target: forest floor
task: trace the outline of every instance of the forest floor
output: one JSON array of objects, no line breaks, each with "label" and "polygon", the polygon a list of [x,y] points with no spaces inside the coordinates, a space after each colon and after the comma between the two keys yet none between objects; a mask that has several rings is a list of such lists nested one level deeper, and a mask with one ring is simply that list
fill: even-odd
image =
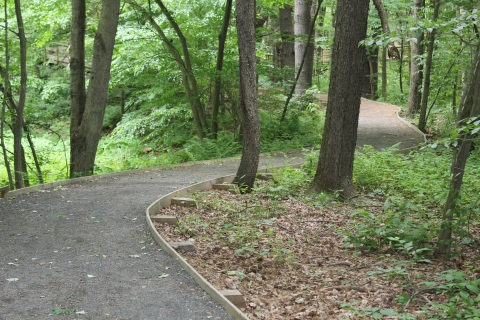
[{"label": "forest floor", "polygon": [[[347,234],[357,232],[351,228],[356,222],[356,216],[361,210],[377,216],[384,208],[384,199],[367,194],[347,203],[335,201],[312,206],[313,199],[301,194],[294,198],[287,196],[280,199],[267,195],[265,182],[260,182],[257,186],[261,191],[252,195],[240,195],[218,190],[199,192],[193,196],[201,205],[201,209],[172,206],[162,209],[158,214],[178,216],[178,226],[169,226],[156,223],[157,230],[167,242],[192,241],[195,246],[196,252],[181,252],[182,256],[208,281],[219,290],[240,290],[246,301],[245,313],[252,319],[349,319],[370,318],[399,319],[401,313],[409,315],[410,319],[426,319],[428,314],[439,310],[439,305],[449,305],[449,296],[425,285],[425,283],[438,284],[444,282],[438,278],[446,270],[456,270],[468,274],[477,267],[480,256],[479,251],[471,247],[463,248],[462,254],[448,261],[432,259],[420,259],[416,261],[407,251],[387,245],[372,253],[346,244]],[[480,227],[476,228],[472,233],[480,233]]]},{"label": "forest floor", "polygon": [[[227,319],[232,318],[198,287],[175,260],[159,249],[153,240],[144,221],[146,207],[161,196],[200,181],[234,173],[238,165],[238,157],[178,166],[153,168],[92,177],[88,180],[66,182],[54,188],[46,186],[43,190],[26,194],[11,192],[0,204],[0,319],[62,319],[66,317],[82,319]],[[395,117],[396,107],[363,101],[358,140],[360,145],[369,143],[378,149],[401,141],[403,149],[423,141],[423,137]],[[318,258],[311,257],[309,264],[323,265],[342,271],[363,266],[363,256],[354,257],[352,251],[338,252],[319,249]],[[297,164],[303,161],[301,151],[262,156],[260,167],[265,168],[287,164]],[[367,286],[365,282],[353,278],[347,283],[330,273],[323,280],[332,279],[322,290],[331,290],[320,298],[341,301],[338,280],[342,285]],[[325,238],[332,250],[339,246],[338,239],[325,224]],[[340,220],[336,211],[344,210],[340,207],[324,212],[325,220]],[[364,112],[368,104],[379,117],[392,115],[380,121]],[[286,217],[285,233],[292,237],[293,224]],[[295,263],[283,263],[295,273],[302,273]],[[282,277],[281,287],[287,290],[291,279]],[[303,305],[307,298],[301,293],[294,304]],[[255,309],[254,303],[261,307],[262,300],[251,300],[248,307]],[[279,313],[274,318],[293,318],[289,313],[285,316]],[[390,137],[395,137],[393,143],[385,141]],[[326,318],[324,314],[314,314],[318,318]],[[314,315],[313,311],[307,308],[303,311]],[[361,294],[362,290],[354,290],[352,294]],[[392,133],[398,127],[402,134]],[[390,297],[392,288],[386,288]],[[369,301],[369,295],[360,301]],[[321,267],[314,272],[322,272]],[[261,284],[257,289],[261,292]]]},{"label": "forest floor", "polygon": [[[348,202],[333,201],[312,205],[316,200],[302,191],[293,198],[288,195],[273,197],[266,190],[273,187],[260,180],[256,184],[257,193],[245,195],[233,194],[227,191],[211,190],[193,194],[201,208],[189,208],[173,206],[162,209],[158,214],[178,217],[176,227],[156,223],[157,230],[167,242],[192,241],[197,251],[180,253],[203,277],[219,290],[239,289],[246,301],[246,308],[242,309],[251,319],[426,319],[443,309],[445,319],[460,316],[463,306],[449,300],[449,294],[435,288],[457,277],[461,283],[463,276],[475,278],[480,254],[474,247],[463,247],[461,254],[447,261],[433,258],[427,254],[428,259],[406,246],[383,245],[379,251],[371,252],[347,243],[348,235],[356,232],[352,227],[363,213],[378,216],[385,208],[385,199],[381,195],[363,194]],[[357,146],[371,145],[378,150],[396,145],[405,152],[425,141],[420,132],[397,117],[398,107],[362,99]],[[449,282],[452,291],[459,290],[453,282]],[[480,227],[474,227],[473,234],[480,234]],[[479,289],[472,286],[472,293]],[[323,94],[319,99],[327,100]]]}]

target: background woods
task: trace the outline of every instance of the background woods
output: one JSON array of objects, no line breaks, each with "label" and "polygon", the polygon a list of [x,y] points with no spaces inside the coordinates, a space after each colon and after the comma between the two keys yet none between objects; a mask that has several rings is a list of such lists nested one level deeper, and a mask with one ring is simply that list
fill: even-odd
[{"label": "background woods", "polygon": [[[311,172],[310,189],[319,192],[327,191],[349,199],[368,187],[361,185],[355,165],[364,154],[355,149],[360,96],[399,105],[410,121],[432,138],[439,157],[448,157],[452,170],[431,169],[451,175],[441,192],[432,196],[443,211],[442,241],[447,244],[436,249],[437,253],[448,253],[451,247],[453,224],[463,217],[459,210],[460,199],[469,199],[470,181],[467,165],[468,157],[474,171],[478,158],[475,144],[480,126],[475,106],[478,56],[478,1],[361,0],[353,12],[344,0],[299,1],[258,0],[254,6],[246,8],[243,2],[212,0],[195,1],[145,0],[107,1],[35,1],[5,0],[2,4],[2,55],[0,62],[2,108],[0,184],[15,188],[84,175],[237,155],[243,154],[237,180],[249,189],[253,187],[259,152],[321,146],[318,167]],[[321,93],[328,92],[330,96],[325,110]],[[460,192],[464,180],[468,185]]]},{"label": "background woods", "polygon": [[[239,208],[223,211],[221,226],[213,228],[198,215],[177,225],[177,231],[189,237],[203,236],[201,229],[215,230],[221,241],[239,246],[228,253],[246,262],[271,261],[269,266],[311,276],[321,290],[335,290],[333,310],[346,309],[350,316],[447,319],[480,318],[480,285],[478,259],[480,239],[480,153],[477,142],[480,129],[480,65],[479,0],[197,0],[88,0],[67,2],[58,0],[5,0],[1,2],[0,111],[0,187],[18,188],[81,176],[242,155],[235,181],[247,195],[228,195],[243,201]],[[398,106],[400,115],[428,138],[426,143],[400,153],[402,144],[379,150],[357,143],[360,106],[363,102],[383,108]],[[306,160],[300,169],[288,167],[275,172],[273,180],[256,182],[260,152],[301,149]],[[319,315],[305,307],[307,301],[320,300],[308,281],[304,281],[288,298],[289,307],[302,309],[299,319]],[[257,268],[233,272],[244,287],[255,288],[248,276],[264,282]],[[369,281],[361,286],[345,277],[367,267]],[[354,290],[362,296],[361,301],[338,303],[336,294],[343,291],[346,300]],[[379,300],[368,299],[370,280],[374,281]],[[372,121],[383,122],[380,110],[373,110]],[[300,248],[306,262],[299,261],[294,250]],[[271,303],[258,299],[250,309]],[[327,261],[342,254],[347,262]],[[329,263],[331,275],[326,276],[322,268]],[[320,252],[321,259],[313,260],[311,252]],[[376,138],[389,142],[385,135]]]}]

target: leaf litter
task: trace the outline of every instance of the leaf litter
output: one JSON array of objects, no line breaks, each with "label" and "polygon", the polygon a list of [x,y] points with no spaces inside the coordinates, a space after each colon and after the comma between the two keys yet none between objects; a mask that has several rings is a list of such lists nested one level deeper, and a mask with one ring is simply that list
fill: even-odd
[{"label": "leaf litter", "polygon": [[[272,198],[260,193],[238,195],[227,191],[211,190],[194,194],[201,208],[172,206],[161,209],[157,214],[178,216],[178,223],[172,226],[155,222],[156,229],[167,242],[193,240],[196,252],[181,252],[182,256],[208,281],[219,290],[239,290],[245,298],[247,307],[243,311],[252,319],[344,319],[373,318],[398,319],[400,312],[419,319],[425,318],[422,309],[426,301],[443,303],[449,296],[421,288],[421,281],[430,281],[443,271],[450,269],[465,270],[466,266],[475,265],[478,260],[478,250],[463,251],[461,265],[456,258],[450,261],[432,260],[429,264],[415,262],[408,256],[388,247],[376,252],[368,252],[344,243],[345,237],[339,229],[349,229],[352,223],[351,213],[365,208],[374,213],[382,210],[382,201],[359,196],[353,203],[330,202],[324,206],[312,207],[305,196],[297,199],[292,197]],[[397,298],[406,292],[412,297],[406,306],[398,303]]]}]

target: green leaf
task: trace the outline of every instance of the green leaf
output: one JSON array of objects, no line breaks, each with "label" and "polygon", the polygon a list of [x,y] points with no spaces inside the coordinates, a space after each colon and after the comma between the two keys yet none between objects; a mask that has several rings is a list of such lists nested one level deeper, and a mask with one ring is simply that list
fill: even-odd
[{"label": "green leaf", "polygon": [[464,299],[468,299],[470,297],[470,293],[466,292],[468,291],[461,290],[459,293],[462,298]]},{"label": "green leaf", "polygon": [[379,311],[382,315],[389,316],[395,316],[399,314],[394,310],[390,309],[389,309],[382,309]]},{"label": "green leaf", "polygon": [[480,290],[478,286],[475,286],[468,284],[466,286],[467,289],[476,294],[479,294],[480,292]]},{"label": "green leaf", "polygon": [[52,308],[52,313],[58,315],[63,313],[62,309],[58,307],[57,307],[53,309]]}]

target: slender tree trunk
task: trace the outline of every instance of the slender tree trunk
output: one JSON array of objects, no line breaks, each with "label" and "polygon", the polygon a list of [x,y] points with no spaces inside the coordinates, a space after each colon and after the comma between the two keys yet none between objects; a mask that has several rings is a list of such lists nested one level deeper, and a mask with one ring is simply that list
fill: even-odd
[{"label": "slender tree trunk", "polygon": [[[435,254],[443,256],[450,253],[452,242],[453,218],[457,213],[460,197],[460,192],[467,160],[469,156],[473,136],[468,133],[462,135],[460,145],[454,150],[451,167],[451,178],[449,191],[444,209],[443,219],[438,238],[438,242]],[[469,83],[466,88],[462,98],[462,106],[463,112],[460,116],[459,126],[465,125],[464,120],[469,117],[478,117],[480,114],[480,59],[478,49],[474,63]]]},{"label": "slender tree trunk", "polygon": [[14,158],[15,180],[15,186],[17,189],[25,187],[24,179],[27,177],[26,166],[24,162],[24,158],[22,148],[23,124],[24,118],[23,114],[25,105],[26,95],[27,69],[26,71],[26,40],[22,15],[20,0],[15,0],[15,8],[18,30],[18,35],[20,43],[20,68],[21,74],[19,96],[19,100],[16,106],[15,124],[13,129],[14,139]]},{"label": "slender tree trunk", "polygon": [[[386,35],[390,35],[390,30],[388,20],[388,16],[385,8],[381,0],[372,0],[379,16],[381,22],[382,32]],[[383,47],[382,54],[382,96],[385,101],[386,97],[387,77],[387,62],[386,58],[387,54],[386,51],[386,47]],[[394,45],[393,43],[388,45]],[[375,78],[378,80],[378,77]],[[373,96],[376,98],[376,95]]]},{"label": "slender tree trunk", "polygon": [[29,187],[30,185],[28,174],[28,167],[25,154],[25,151],[22,145],[21,147],[21,165],[22,179],[23,187]]},{"label": "slender tree trunk", "polygon": [[243,145],[241,161],[234,180],[241,187],[245,187],[247,191],[251,190],[254,183],[258,167],[260,152],[260,125],[257,102],[256,65],[255,13],[255,1],[247,0],[236,0],[236,22],[238,38],[240,82],[240,103],[242,123],[242,135]]},{"label": "slender tree trunk", "polygon": [[367,26],[369,0],[338,0],[334,43],[332,50],[332,64],[330,76],[329,94],[324,131],[318,165],[311,188],[313,191],[320,192],[324,191],[331,192],[339,191],[341,196],[346,199],[351,197],[356,193],[353,184],[353,162],[356,143],[359,111],[362,90],[361,85],[364,74],[365,56],[365,47],[360,47],[359,42],[365,39]]},{"label": "slender tree trunk", "polygon": [[[86,1],[71,0],[72,10],[71,30],[70,49],[70,102],[71,106],[70,113],[70,177],[73,178],[77,175],[81,175],[82,169],[80,169],[81,154],[86,146],[80,131],[86,102],[85,71],[85,41],[86,19]],[[87,174],[94,169],[87,169]]]},{"label": "slender tree trunk", "polygon": [[388,20],[388,16],[382,1],[380,0],[373,0],[373,2],[379,16],[381,23],[382,31],[389,36],[390,32]]},{"label": "slender tree trunk", "polygon": [[373,46],[371,47],[366,47],[365,53],[366,57],[363,69],[364,69],[364,75],[362,81],[362,97],[373,100],[376,100],[378,97],[378,58],[379,50],[378,46]]},{"label": "slender tree trunk", "polygon": [[387,47],[383,47],[382,54],[382,97],[384,101],[386,100],[387,92]]},{"label": "slender tree trunk", "polygon": [[44,182],[40,164],[38,160],[38,158],[34,144],[33,140],[30,133],[29,127],[27,123],[24,123],[24,125],[23,129],[26,134],[27,140],[29,144],[30,150],[31,151],[34,162],[37,172],[37,176],[40,184],[43,184]]},{"label": "slender tree trunk", "polygon": [[171,14],[165,6],[161,0],[154,0],[159,6],[172,27],[174,29],[181,44],[184,57],[185,68],[186,68],[188,80],[190,82],[192,98],[194,102],[195,108],[197,113],[203,129],[203,134],[199,137],[201,138],[205,137],[205,131],[208,128],[205,115],[204,108],[201,102],[197,82],[192,68],[190,56],[186,39],[177,23]]},{"label": "slender tree trunk", "polygon": [[219,46],[217,55],[216,70],[214,89],[213,95],[212,118],[212,135],[213,139],[217,139],[218,127],[218,116],[220,101],[220,94],[222,74],[224,53],[224,50],[227,34],[231,13],[232,5],[232,0],[227,0],[225,6],[225,11],[221,31],[219,35]]},{"label": "slender tree trunk", "polygon": [[[302,59],[300,64],[296,71],[296,76],[289,94],[287,97],[280,121],[282,123],[285,119],[288,108],[289,103],[292,98],[298,84],[299,80],[301,76],[305,61],[306,61],[306,57],[308,54],[308,50],[304,50]],[[307,44],[307,48],[312,45],[311,40],[314,34],[315,22],[319,12],[321,6],[322,0],[318,1],[318,6],[313,18],[308,36]]]},{"label": "slender tree trunk", "polygon": [[[416,41],[410,41],[411,48],[410,77],[410,83],[408,103],[407,114],[406,112],[407,117],[413,117],[417,113],[420,108],[421,100],[421,94],[420,89],[422,81],[423,75],[422,68],[419,59],[423,53],[423,46],[422,42],[424,38],[423,32],[422,32],[416,36]],[[413,15],[413,19],[415,24],[418,22],[420,13],[422,9],[422,0],[414,0]]]},{"label": "slender tree trunk", "polygon": [[8,34],[9,30],[8,23],[8,17],[7,0],[4,0],[4,12],[5,30],[4,28],[5,36],[5,57],[6,63],[4,73],[0,68],[0,72],[5,75],[3,75],[4,79],[4,86],[3,91],[4,97],[2,105],[2,109],[0,127],[1,143],[4,161],[7,172],[9,182],[9,186],[10,190],[14,190],[14,179],[12,175],[6,147],[4,139],[5,111],[6,113],[8,91],[9,91],[9,57]]},{"label": "slender tree trunk", "polygon": [[294,69],[295,67],[295,45],[294,27],[292,14],[293,10],[292,6],[285,4],[279,10],[279,22],[281,38],[280,51],[281,68],[287,68],[287,76],[283,79],[292,81],[295,77]]},{"label": "slender tree trunk", "polygon": [[[433,59],[435,37],[437,30],[435,27],[428,36],[428,40],[427,55],[424,70],[424,80],[420,112],[420,117],[418,127],[422,132],[426,133],[427,110],[430,90],[431,74]],[[435,0],[434,3],[433,21],[436,21],[438,17],[440,8],[440,0]]]},{"label": "slender tree trunk", "polygon": [[399,63],[399,88],[401,93],[403,93],[403,65],[404,51],[404,47],[403,49],[404,43],[402,38],[401,43],[401,45]]},{"label": "slender tree trunk", "polygon": [[[307,46],[307,37],[308,39],[311,23],[311,16],[312,0],[295,0],[295,14],[294,12],[295,20],[294,28],[295,36],[295,68],[298,70],[302,64],[303,64],[298,81],[295,92],[297,96],[303,95],[306,90],[312,86],[313,72],[313,57],[314,49],[312,45]],[[304,62],[303,60],[305,50],[307,53]]]},{"label": "slender tree trunk", "polygon": [[[198,93],[198,89],[192,85],[191,78],[194,77],[193,71],[189,65],[181,56],[175,47],[170,43],[170,39],[166,35],[161,27],[157,24],[152,15],[134,1],[130,0],[126,0],[131,6],[143,14],[143,15],[158,34],[162,40],[166,48],[177,63],[180,69],[182,76],[182,80],[188,99],[194,121],[195,126],[198,136],[202,139],[206,136],[205,131],[207,130],[205,117]],[[192,83],[196,85],[196,80]],[[165,13],[169,11],[161,11]],[[184,42],[186,45],[186,40]]]},{"label": "slender tree trunk", "polygon": [[97,32],[95,36],[92,65],[92,70],[86,96],[84,92],[84,66],[84,54],[81,50],[83,46],[85,21],[85,1],[72,0],[72,27],[71,50],[71,64],[73,57],[75,65],[71,69],[71,138],[70,177],[93,174],[95,158],[99,140],[101,136],[102,124],[104,116],[110,75],[110,70],[120,8],[120,0],[102,0],[102,9]]}]

